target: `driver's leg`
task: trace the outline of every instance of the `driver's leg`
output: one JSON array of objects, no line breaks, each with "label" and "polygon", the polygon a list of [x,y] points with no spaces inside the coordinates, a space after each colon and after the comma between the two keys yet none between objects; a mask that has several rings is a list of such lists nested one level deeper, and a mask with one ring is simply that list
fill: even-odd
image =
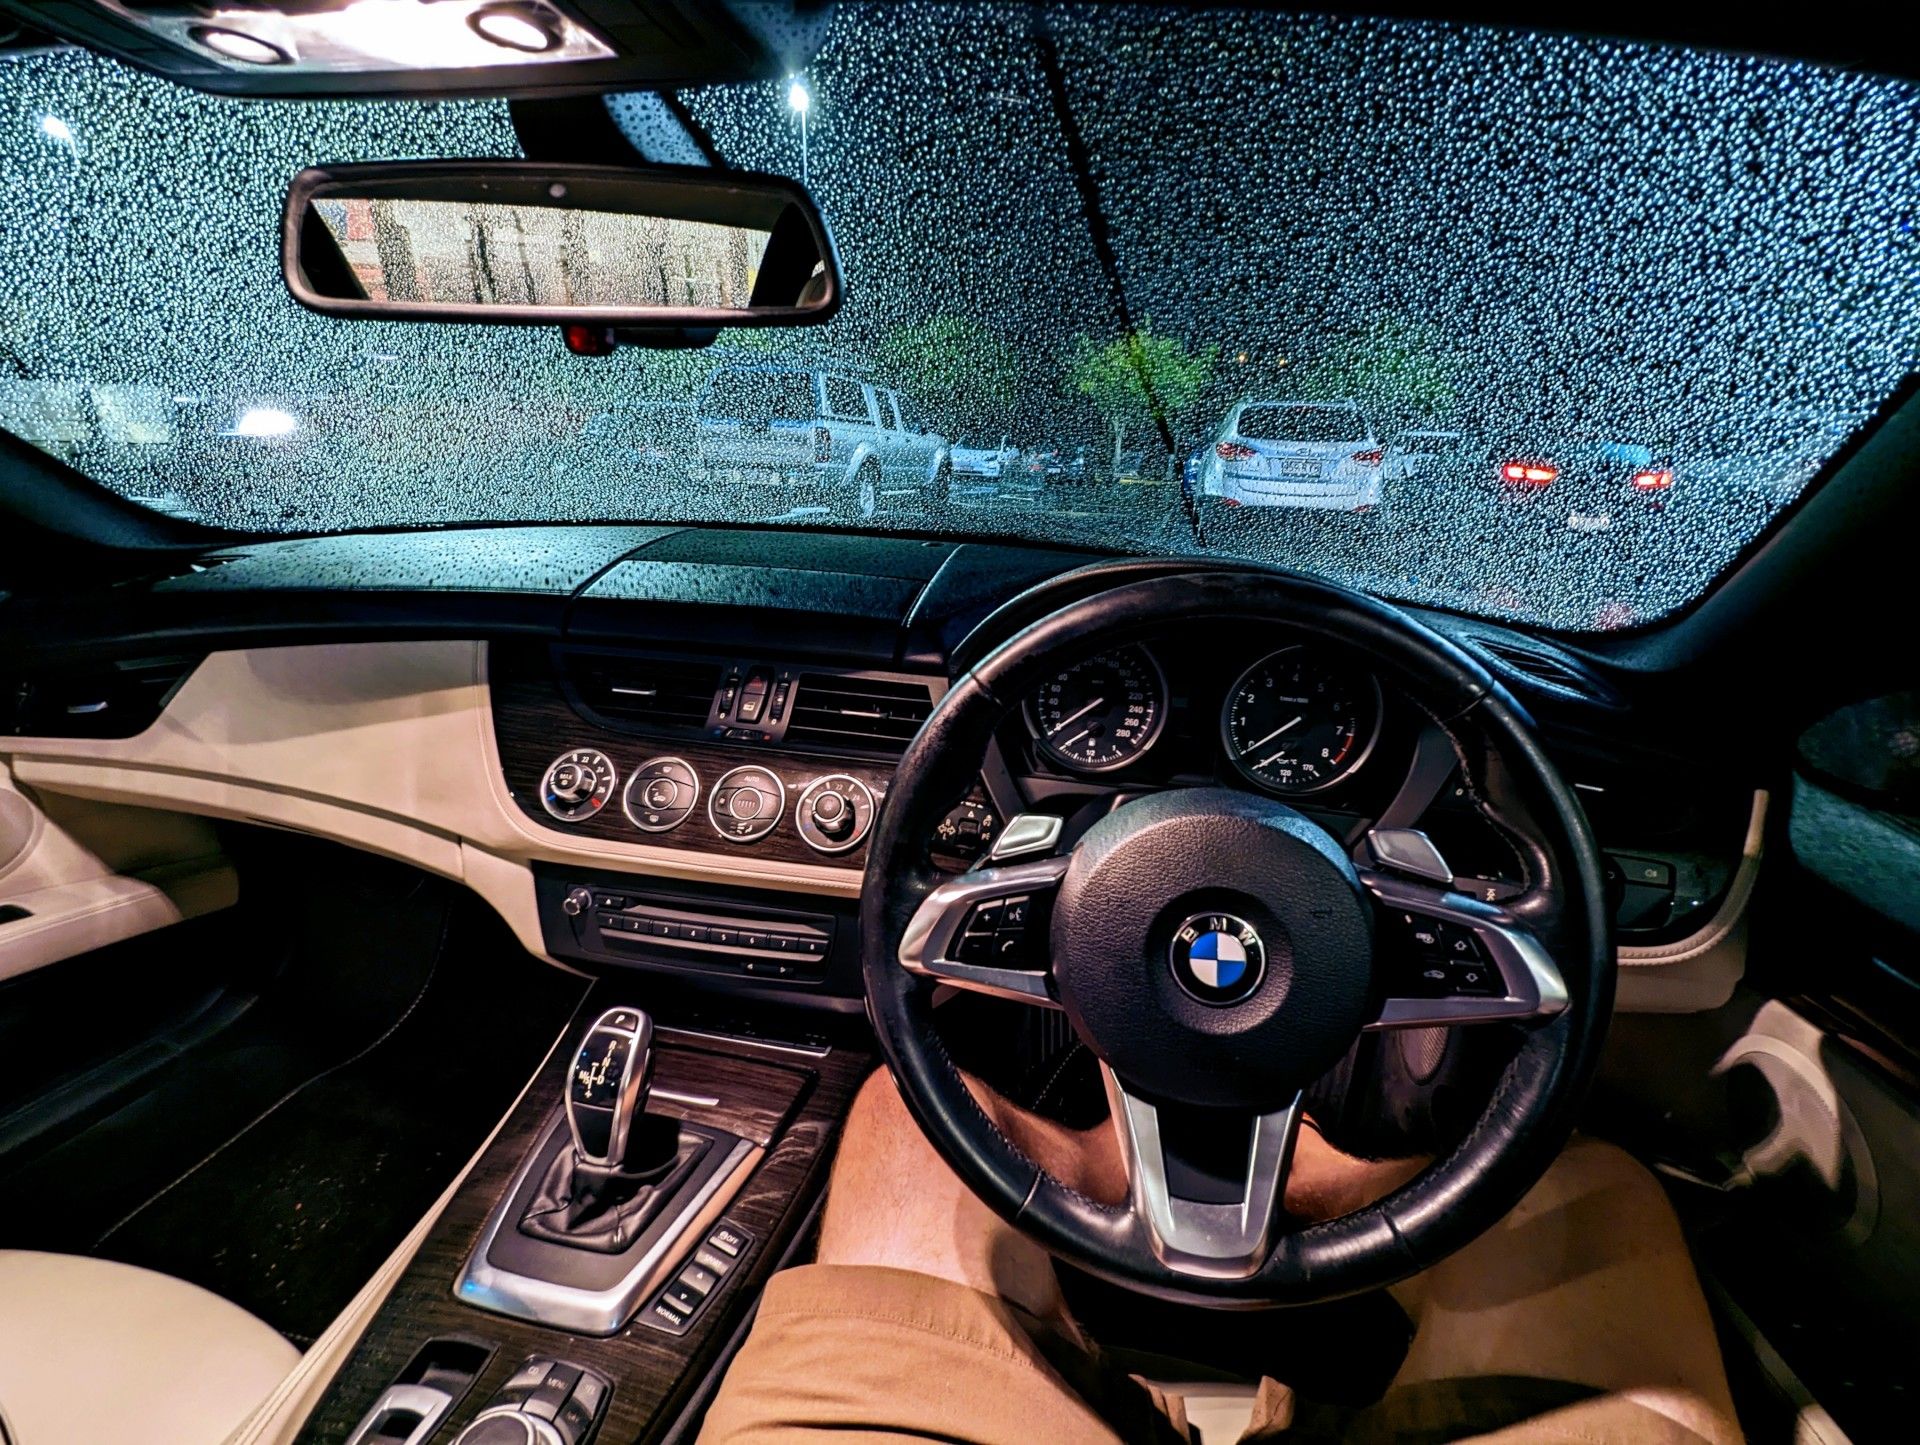
[{"label": "driver's leg", "polygon": [[1657,1180],[1631,1156],[1610,1144],[1582,1138],[1571,1143],[1539,1183],[1507,1217],[1469,1246],[1393,1291],[1417,1323],[1416,1335],[1384,1407],[1389,1414],[1450,1393],[1497,1397],[1500,1377],[1570,1382],[1601,1394],[1501,1432],[1499,1440],[1656,1439],[1662,1416],[1681,1429],[1672,1438],[1698,1437],[1715,1445],[1740,1439],[1712,1321],[1676,1218]]},{"label": "driver's leg", "polygon": [[[770,1280],[748,1340],[729,1370],[701,1433],[702,1443],[798,1440],[812,1435],[895,1436],[973,1442],[1177,1440],[1160,1401],[1122,1375],[1099,1366],[1067,1315],[1046,1253],[992,1214],[936,1155],[908,1114],[890,1077],[882,1070],[864,1085],[847,1120],[830,1184],[815,1264],[780,1272]],[[1075,1148],[1074,1137],[1008,1121],[1021,1146],[1058,1176],[1087,1191],[1115,1197],[1117,1161],[1109,1148]],[[1104,1124],[1091,1145],[1112,1137]]]}]

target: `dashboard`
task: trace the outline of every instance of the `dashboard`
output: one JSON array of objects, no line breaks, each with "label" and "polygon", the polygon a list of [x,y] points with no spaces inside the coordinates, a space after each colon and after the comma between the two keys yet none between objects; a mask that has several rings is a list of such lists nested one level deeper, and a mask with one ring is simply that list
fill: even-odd
[{"label": "dashboard", "polygon": [[[957,674],[994,642],[1088,588],[1084,556],[1028,547],[735,529],[521,528],[488,533],[486,548],[459,550],[450,534],[262,543],[184,560],[136,584],[0,603],[0,755],[20,786],[109,803],[300,828],[459,879],[499,911],[529,949],[575,967],[659,970],[705,986],[742,980],[790,999],[858,1007],[857,902],[870,834],[901,753]],[[1452,739],[1368,663],[1308,630],[1249,626],[1153,637],[1061,669],[1010,710],[978,774],[927,843],[937,862],[956,871],[972,866],[1016,813],[1048,812],[1081,829],[1130,797],[1166,787],[1218,784],[1284,798],[1352,847],[1375,824],[1426,829],[1463,887],[1492,900],[1524,885],[1521,859],[1466,796]],[[1611,853],[1622,940],[1670,980],[1714,944],[1755,833],[1751,784],[1638,751],[1615,696],[1544,688],[1483,653],[1531,708]],[[1527,648],[1578,679],[1581,663],[1532,638],[1501,633],[1502,647]]]}]

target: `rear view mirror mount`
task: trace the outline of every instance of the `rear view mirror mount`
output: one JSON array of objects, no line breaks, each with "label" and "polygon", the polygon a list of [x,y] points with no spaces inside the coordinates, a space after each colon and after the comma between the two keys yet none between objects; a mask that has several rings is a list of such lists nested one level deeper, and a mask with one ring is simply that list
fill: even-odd
[{"label": "rear view mirror mount", "polygon": [[806,189],[791,180],[763,174],[674,166],[627,168],[484,160],[386,163],[303,170],[290,187],[282,227],[282,264],[287,287],[298,303],[322,314],[359,319],[560,326],[589,329],[642,344],[701,344],[721,327],[813,326],[831,318],[842,300],[842,283],[830,233]]}]

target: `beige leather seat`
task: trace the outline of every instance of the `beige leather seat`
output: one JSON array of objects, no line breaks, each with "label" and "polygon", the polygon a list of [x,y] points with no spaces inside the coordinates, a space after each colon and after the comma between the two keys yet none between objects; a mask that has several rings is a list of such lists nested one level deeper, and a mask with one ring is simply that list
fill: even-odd
[{"label": "beige leather seat", "polygon": [[198,1286],[141,1268],[80,1256],[0,1250],[0,1441],[7,1445],[220,1445],[295,1365],[300,1354],[286,1339],[244,1310]]}]

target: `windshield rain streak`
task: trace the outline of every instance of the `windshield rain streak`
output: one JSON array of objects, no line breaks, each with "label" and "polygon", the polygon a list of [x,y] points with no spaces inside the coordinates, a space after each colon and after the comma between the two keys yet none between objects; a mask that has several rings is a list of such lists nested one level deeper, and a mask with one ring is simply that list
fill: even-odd
[{"label": "windshield rain streak", "polygon": [[[515,152],[502,105],[251,107],[191,93],[77,53],[22,57],[0,69],[1,284],[12,299],[0,335],[0,425],[148,504],[238,527],[299,531],[473,520],[776,519],[1254,557],[1318,571],[1392,596],[1576,629],[1640,624],[1696,597],[1869,417],[1920,358],[1914,134],[1920,87],[1779,62],[1434,24],[1112,8],[986,19],[960,6],[844,6],[795,103],[791,83],[707,89],[684,97],[732,164],[807,176],[836,235],[849,288],[844,311],[824,329],[724,334],[710,350],[569,358],[553,331],[338,322],[302,313],[281,288],[275,256],[279,202],[294,171],[320,162]],[[702,285],[692,254],[676,260],[681,285]],[[1052,94],[1041,56],[1051,46],[1063,85]]]}]

